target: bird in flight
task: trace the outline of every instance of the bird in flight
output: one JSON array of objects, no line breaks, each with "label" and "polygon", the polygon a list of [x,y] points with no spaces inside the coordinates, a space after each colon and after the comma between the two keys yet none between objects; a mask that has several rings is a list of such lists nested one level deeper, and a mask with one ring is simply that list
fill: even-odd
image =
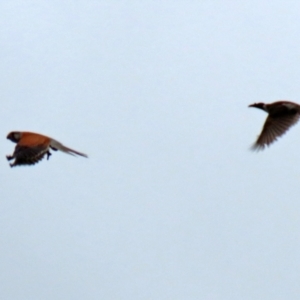
[{"label": "bird in flight", "polygon": [[300,117],[300,105],[289,101],[280,101],[269,104],[261,103],[255,103],[248,106],[251,107],[255,107],[263,110],[269,114],[264,124],[262,131],[259,136],[252,148],[254,150],[262,150],[277,140],[277,138],[281,136],[291,127],[297,123]]},{"label": "bird in flight", "polygon": [[33,165],[37,163],[43,159],[46,154],[48,160],[51,154],[50,149],[55,151],[59,150],[65,153],[87,157],[87,155],[83,153],[76,151],[65,146],[56,140],[44,135],[38,134],[39,133],[27,132],[14,131],[7,134],[7,138],[18,145],[15,146],[14,154],[6,156],[9,161],[14,159],[14,163],[10,163],[11,168],[20,165]]}]

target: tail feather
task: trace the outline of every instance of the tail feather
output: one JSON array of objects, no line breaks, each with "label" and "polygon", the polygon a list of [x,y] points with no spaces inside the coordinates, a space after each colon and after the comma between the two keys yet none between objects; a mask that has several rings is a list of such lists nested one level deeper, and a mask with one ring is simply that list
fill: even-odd
[{"label": "tail feather", "polygon": [[51,141],[50,146],[65,153],[75,156],[77,155],[82,156],[87,158],[88,156],[85,154],[72,149],[65,146],[59,142],[53,139],[51,139]]}]

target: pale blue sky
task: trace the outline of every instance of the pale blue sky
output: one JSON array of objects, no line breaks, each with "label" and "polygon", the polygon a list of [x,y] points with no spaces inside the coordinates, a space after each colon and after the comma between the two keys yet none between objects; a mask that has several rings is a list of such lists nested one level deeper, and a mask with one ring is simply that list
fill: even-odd
[{"label": "pale blue sky", "polygon": [[[0,112],[1,144],[0,267],[0,298],[19,300],[61,299],[164,300],[255,300],[299,299],[300,295],[300,125],[294,127],[279,142],[259,154],[248,150],[259,134],[266,116],[265,112],[246,107],[253,102],[272,102],[283,98],[300,103],[300,1],[89,1],[13,1],[0,2],[0,96],[2,107]],[[13,152],[14,144],[4,138],[11,130],[29,130],[49,135],[70,147],[88,154],[90,159],[78,158],[55,152],[51,158],[31,167],[9,168],[5,155]]]}]

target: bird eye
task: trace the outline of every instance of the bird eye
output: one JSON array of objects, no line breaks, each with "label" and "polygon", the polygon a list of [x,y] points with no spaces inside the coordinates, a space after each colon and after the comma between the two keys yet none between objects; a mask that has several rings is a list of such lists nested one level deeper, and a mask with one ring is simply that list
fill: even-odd
[{"label": "bird eye", "polygon": [[16,132],[15,131],[14,136],[15,140],[19,140],[20,136],[20,134]]}]

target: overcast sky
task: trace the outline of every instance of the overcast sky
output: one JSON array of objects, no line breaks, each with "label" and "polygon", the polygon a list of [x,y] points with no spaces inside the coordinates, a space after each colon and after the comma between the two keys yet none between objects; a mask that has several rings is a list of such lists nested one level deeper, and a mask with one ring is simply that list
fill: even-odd
[{"label": "overcast sky", "polygon": [[[266,151],[255,153],[249,150],[260,132],[266,116],[265,112],[246,106],[255,102],[272,102],[282,99],[300,102],[300,1],[222,1],[158,1],[154,0],[102,1],[29,1],[13,0],[0,2],[0,131],[2,135],[0,169],[0,298],[18,300],[79,300],[83,299],[142,300],[255,300],[300,299],[300,123]],[[5,156],[13,153],[14,145],[5,136],[12,130],[34,131],[51,136],[70,147],[88,154],[90,158],[74,157],[58,152],[34,166],[10,168]]]}]

